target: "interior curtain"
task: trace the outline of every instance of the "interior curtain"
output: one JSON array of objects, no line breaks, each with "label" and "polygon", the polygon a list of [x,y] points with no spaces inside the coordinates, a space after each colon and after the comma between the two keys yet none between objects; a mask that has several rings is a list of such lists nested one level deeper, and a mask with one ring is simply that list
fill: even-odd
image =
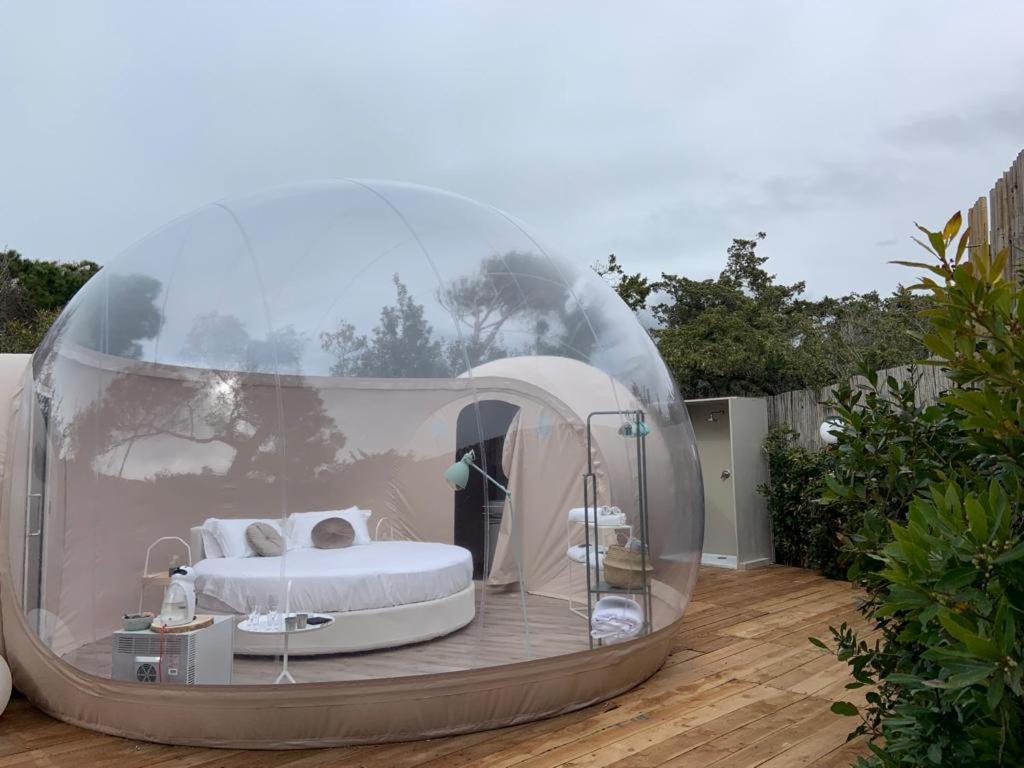
[{"label": "interior curtain", "polygon": [[[503,585],[515,583],[518,579],[518,572],[515,561],[515,554],[511,539],[512,529],[512,517],[509,500],[506,496],[501,523],[488,579],[488,585]],[[517,464],[517,460],[523,453],[519,444],[522,437],[520,428],[522,411],[518,411],[511,421],[504,440],[501,463],[509,488],[512,493],[512,506],[520,496],[519,491],[522,485],[521,480],[523,474]]]}]

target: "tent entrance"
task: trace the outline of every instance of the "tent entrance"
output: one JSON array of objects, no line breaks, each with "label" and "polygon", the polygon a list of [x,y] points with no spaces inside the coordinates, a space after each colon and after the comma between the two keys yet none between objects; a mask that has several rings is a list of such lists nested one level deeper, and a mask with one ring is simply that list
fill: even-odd
[{"label": "tent entrance", "polygon": [[[463,491],[454,494],[454,543],[467,549],[473,554],[474,579],[482,579],[492,557],[505,499],[502,492],[476,472],[472,472],[467,486]],[[469,450],[475,451],[479,465],[500,483],[507,486],[508,480],[502,466],[502,456],[507,432],[518,411],[519,407],[500,400],[484,400],[463,408],[458,417],[456,431],[456,460]]]},{"label": "tent entrance", "polygon": [[[50,399],[38,394],[32,398],[32,409],[29,426],[28,479],[26,505],[26,518],[24,564],[22,591],[24,612],[38,620],[43,601],[43,582],[45,547],[44,543],[47,506],[47,475],[50,464],[48,430]],[[33,627],[38,632],[42,627]]]}]

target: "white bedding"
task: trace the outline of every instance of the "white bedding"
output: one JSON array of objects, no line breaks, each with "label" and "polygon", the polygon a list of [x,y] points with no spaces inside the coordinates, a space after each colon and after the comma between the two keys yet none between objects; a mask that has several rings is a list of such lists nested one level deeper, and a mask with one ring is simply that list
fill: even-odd
[{"label": "white bedding", "polygon": [[266,610],[269,596],[283,596],[282,578],[292,581],[290,610],[296,611],[341,612],[387,607],[434,600],[458,593],[470,585],[472,580],[472,556],[466,549],[448,544],[408,541],[383,541],[340,549],[301,549],[288,551],[285,557],[215,558],[202,560],[194,566],[193,572],[199,606],[208,610],[246,614],[258,604]]}]

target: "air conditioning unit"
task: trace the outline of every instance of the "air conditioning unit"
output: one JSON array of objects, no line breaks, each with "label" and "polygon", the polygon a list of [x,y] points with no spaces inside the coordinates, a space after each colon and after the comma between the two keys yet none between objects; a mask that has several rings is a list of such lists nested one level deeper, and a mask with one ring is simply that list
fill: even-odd
[{"label": "air conditioning unit", "polygon": [[202,629],[177,633],[160,633],[149,631],[116,631],[113,636],[112,675],[113,679],[145,683],[163,683],[192,685],[231,684],[233,653],[232,646],[234,623],[230,617],[216,617],[213,625]]}]

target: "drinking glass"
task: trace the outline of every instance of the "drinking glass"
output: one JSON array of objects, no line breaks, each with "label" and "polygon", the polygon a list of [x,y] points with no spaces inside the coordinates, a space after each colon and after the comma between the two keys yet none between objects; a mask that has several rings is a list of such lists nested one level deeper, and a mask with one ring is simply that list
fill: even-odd
[{"label": "drinking glass", "polygon": [[271,594],[268,598],[269,620],[269,628],[273,631],[278,630],[281,622],[281,616],[279,612],[279,605],[277,597]]},{"label": "drinking glass", "polygon": [[262,609],[259,604],[255,604],[249,614],[248,619],[250,628],[255,629],[259,629],[260,619],[262,615]]}]

